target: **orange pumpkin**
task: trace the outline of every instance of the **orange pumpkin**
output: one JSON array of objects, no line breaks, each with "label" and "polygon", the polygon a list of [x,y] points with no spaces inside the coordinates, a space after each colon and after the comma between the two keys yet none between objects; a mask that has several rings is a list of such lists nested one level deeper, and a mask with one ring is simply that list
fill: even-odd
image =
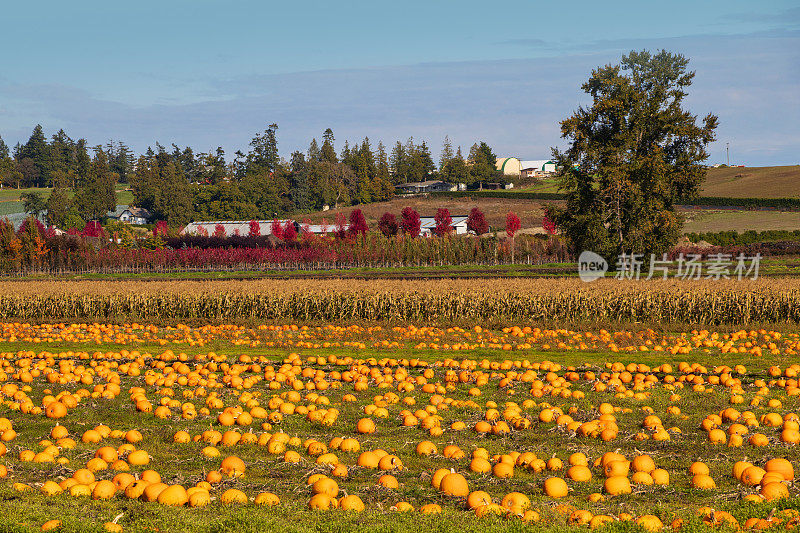
[{"label": "orange pumpkin", "polygon": [[547,495],[553,498],[561,498],[567,496],[568,492],[568,487],[566,483],[562,478],[556,477],[546,479],[543,485],[543,489]]},{"label": "orange pumpkin", "polygon": [[158,503],[170,506],[182,506],[188,503],[189,499],[187,491],[180,485],[172,485],[163,490],[159,495],[157,499]]},{"label": "orange pumpkin", "polygon": [[469,488],[466,480],[463,475],[456,473],[449,473],[443,477],[440,483],[440,490],[446,495],[459,498],[469,496]]}]

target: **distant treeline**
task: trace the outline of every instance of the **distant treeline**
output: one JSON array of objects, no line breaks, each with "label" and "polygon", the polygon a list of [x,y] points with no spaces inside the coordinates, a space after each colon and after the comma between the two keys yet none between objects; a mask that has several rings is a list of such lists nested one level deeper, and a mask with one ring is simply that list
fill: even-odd
[{"label": "distant treeline", "polygon": [[441,157],[437,166],[426,143],[396,142],[390,151],[380,142],[375,149],[368,137],[355,144],[345,143],[337,154],[332,129],[324,130],[321,144],[313,138],[306,152],[295,151],[287,162],[278,155],[277,124],[271,124],[265,131],[254,136],[247,152],[236,151],[232,160],[227,160],[223,148],[202,152],[173,144],[170,150],[160,144],[137,156],[125,143],[113,141],[89,148],[85,139],[73,140],[62,129],[48,140],[39,124],[35,127],[28,141],[11,149],[0,139],[0,185],[14,188],[53,187],[53,192],[47,199],[33,192],[24,196],[25,210],[56,226],[64,228],[83,227],[86,222],[100,219],[116,205],[116,183],[128,184],[133,192],[135,205],[149,210],[155,220],[165,220],[171,225],[179,225],[194,220],[269,219],[294,212],[319,210],[324,206],[341,207],[385,200],[393,196],[395,184],[435,179],[468,184],[504,181],[495,168],[496,156],[485,142],[474,143],[466,157],[445,138]]}]

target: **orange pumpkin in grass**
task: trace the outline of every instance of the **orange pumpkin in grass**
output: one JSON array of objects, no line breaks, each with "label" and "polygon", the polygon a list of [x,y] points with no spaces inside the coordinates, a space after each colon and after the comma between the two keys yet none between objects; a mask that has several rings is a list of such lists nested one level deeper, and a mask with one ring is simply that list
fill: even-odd
[{"label": "orange pumpkin in grass", "polygon": [[766,462],[764,469],[768,472],[775,472],[781,474],[786,481],[793,481],[795,476],[793,466],[789,461],[783,458],[775,458]]},{"label": "orange pumpkin in grass", "polygon": [[630,494],[632,490],[629,479],[625,476],[613,476],[605,478],[604,487],[605,492],[613,496],[625,494]]},{"label": "orange pumpkin in grass", "polygon": [[106,480],[102,480],[97,483],[94,487],[92,491],[92,499],[97,500],[102,500],[109,499],[113,497],[117,491],[117,487],[112,481]]},{"label": "orange pumpkin in grass", "polygon": [[54,401],[49,403],[45,409],[45,413],[48,418],[58,419],[62,418],[67,415],[67,407],[62,403],[58,401]]},{"label": "orange pumpkin in grass", "polygon": [[703,490],[712,490],[716,489],[716,485],[714,479],[710,476],[706,474],[697,474],[692,477],[691,483],[692,487]]},{"label": "orange pumpkin in grass", "polygon": [[475,509],[481,506],[486,505],[492,503],[490,495],[484,491],[472,491],[467,497],[467,506],[471,509]]},{"label": "orange pumpkin in grass", "polygon": [[757,466],[749,466],[742,472],[740,481],[744,484],[748,486],[756,486],[760,484],[766,472],[765,470]]},{"label": "orange pumpkin in grass", "polygon": [[357,431],[361,434],[372,434],[376,431],[376,426],[373,420],[369,418],[363,418],[358,421],[357,426]]},{"label": "orange pumpkin in grass", "polygon": [[760,494],[764,499],[765,501],[770,502],[779,499],[786,498],[790,495],[786,484],[782,482],[769,482],[761,485]]},{"label": "orange pumpkin in grass", "polygon": [[244,461],[236,456],[228,456],[221,462],[220,471],[230,477],[240,477],[244,475],[246,468]]},{"label": "orange pumpkin in grass", "polygon": [[189,502],[189,495],[182,485],[172,485],[161,491],[157,499],[159,504],[171,506],[183,506]]},{"label": "orange pumpkin in grass", "polygon": [[262,492],[257,495],[254,500],[254,504],[264,506],[270,506],[277,505],[281,502],[278,496],[272,493],[268,492]]},{"label": "orange pumpkin in grass", "polygon": [[459,498],[468,496],[470,491],[466,480],[463,475],[456,473],[448,473],[442,477],[439,488],[445,495]]},{"label": "orange pumpkin in grass", "polygon": [[516,509],[523,510],[527,509],[530,505],[530,499],[526,495],[519,492],[512,492],[505,495],[501,502],[502,506],[509,509]]},{"label": "orange pumpkin in grass", "polygon": [[565,481],[561,478],[555,477],[551,477],[544,481],[543,488],[547,495],[552,498],[561,498],[567,496],[569,490]]},{"label": "orange pumpkin in grass", "polygon": [[357,495],[348,495],[341,498],[338,503],[339,508],[345,511],[362,512],[366,508],[363,502]]},{"label": "orange pumpkin in grass", "polygon": [[161,492],[162,492],[168,488],[169,485],[159,482],[149,484],[145,487],[141,499],[146,501],[151,502],[157,501],[157,499]]},{"label": "orange pumpkin in grass", "polygon": [[309,501],[308,505],[309,509],[316,510],[327,510],[332,508],[336,506],[336,501],[326,494],[322,493],[318,493],[313,495]]},{"label": "orange pumpkin in grass", "polygon": [[312,489],[312,494],[325,494],[331,498],[336,498],[339,492],[339,487],[336,481],[329,478],[325,477],[318,480],[313,484]]},{"label": "orange pumpkin in grass", "polygon": [[222,494],[220,498],[220,502],[224,504],[246,504],[248,501],[246,494],[240,490],[231,488],[227,490]]}]

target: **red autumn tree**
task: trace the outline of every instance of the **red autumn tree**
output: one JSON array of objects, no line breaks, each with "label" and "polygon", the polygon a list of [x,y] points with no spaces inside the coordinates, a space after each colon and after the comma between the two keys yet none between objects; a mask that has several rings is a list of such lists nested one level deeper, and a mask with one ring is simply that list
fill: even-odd
[{"label": "red autumn tree", "polygon": [[398,232],[399,226],[396,218],[394,214],[387,212],[382,215],[382,216],[378,223],[378,227],[381,232],[384,236],[389,237],[396,236]]},{"label": "red autumn tree", "polygon": [[411,207],[405,207],[401,213],[401,226],[404,234],[408,235],[413,238],[419,236],[421,227],[421,222],[419,213]]},{"label": "red autumn tree", "polygon": [[33,225],[42,238],[45,236],[46,230],[45,226],[36,217],[30,216],[24,220],[19,229],[16,233],[20,236],[27,232],[29,230],[28,226]]},{"label": "red autumn tree", "polygon": [[349,216],[349,223],[348,232],[352,235],[357,236],[360,234],[362,237],[368,230],[368,226],[362,211],[359,209],[354,209]]},{"label": "red autumn tree", "polygon": [[437,236],[442,237],[448,235],[452,230],[452,218],[447,208],[439,208],[434,218],[435,225],[434,232]]},{"label": "red autumn tree", "polygon": [[508,212],[506,219],[506,233],[510,239],[513,239],[515,235],[521,227],[521,223],[519,217],[513,212]]},{"label": "red autumn tree", "polygon": [[261,230],[259,222],[255,220],[250,220],[249,225],[249,229],[248,236],[251,237],[256,237],[260,236],[261,232]]},{"label": "red autumn tree", "polygon": [[297,238],[297,231],[295,227],[294,222],[288,219],[282,231],[283,240],[286,242],[294,242]]},{"label": "red autumn tree", "polygon": [[550,235],[554,235],[557,231],[557,227],[554,221],[549,217],[545,215],[542,221],[542,226],[546,233]]},{"label": "red autumn tree", "polygon": [[101,224],[97,221],[91,221],[87,222],[81,234],[86,237],[102,237],[105,233]]},{"label": "red autumn tree", "polygon": [[307,240],[312,238],[316,236],[311,232],[311,225],[308,219],[304,219],[300,227],[300,235],[302,239]]},{"label": "red autumn tree", "polygon": [[515,259],[515,245],[514,236],[519,230],[521,226],[520,220],[518,216],[512,212],[508,212],[506,219],[506,233],[511,241],[511,262],[513,263]]},{"label": "red autumn tree", "polygon": [[167,222],[164,220],[159,220],[156,224],[153,230],[153,235],[156,236],[162,235],[166,236],[169,230]]},{"label": "red autumn tree", "polygon": [[271,234],[279,240],[284,240],[283,233],[283,229],[278,219],[273,219],[271,226]]},{"label": "red autumn tree", "polygon": [[484,213],[477,207],[473,207],[470,212],[467,221],[467,229],[473,232],[477,235],[482,235],[488,231],[488,225]]},{"label": "red autumn tree", "polygon": [[214,230],[213,237],[218,238],[225,238],[226,236],[226,231],[223,225],[219,224],[217,224]]},{"label": "red autumn tree", "polygon": [[336,239],[344,239],[346,236],[346,218],[342,212],[336,212],[335,223],[334,235]]}]

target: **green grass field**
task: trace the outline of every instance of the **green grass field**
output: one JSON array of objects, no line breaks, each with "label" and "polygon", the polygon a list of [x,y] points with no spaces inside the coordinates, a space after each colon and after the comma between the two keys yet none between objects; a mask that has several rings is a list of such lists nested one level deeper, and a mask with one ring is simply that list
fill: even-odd
[{"label": "green grass field", "polygon": [[[45,200],[49,197],[52,190],[51,188],[25,188],[21,189],[5,188],[0,190],[0,216],[8,215],[16,213],[24,213],[23,203],[20,199],[23,194],[34,192],[40,194]],[[129,186],[126,184],[117,184],[117,204],[122,205],[130,205],[133,201],[133,191],[127,190]]]}]

